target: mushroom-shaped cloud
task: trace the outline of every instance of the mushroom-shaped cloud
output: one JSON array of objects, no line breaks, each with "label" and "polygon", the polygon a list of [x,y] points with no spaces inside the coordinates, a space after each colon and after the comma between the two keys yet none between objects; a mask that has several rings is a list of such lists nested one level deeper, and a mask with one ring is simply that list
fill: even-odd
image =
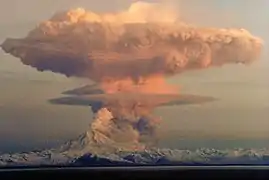
[{"label": "mushroom-shaped cloud", "polygon": [[138,2],[131,5],[127,11],[99,14],[79,8],[57,13],[52,18],[41,23],[24,38],[20,39],[14,39],[8,38],[2,45],[3,50],[21,59],[24,64],[32,66],[41,71],[48,70],[68,76],[86,77],[96,81],[101,81],[107,77],[118,79],[129,77],[134,78],[151,76],[153,74],[161,74],[165,76],[172,75],[186,70],[203,68],[231,63],[241,63],[248,64],[258,59],[262,49],[262,40],[252,35],[246,29],[229,29],[197,27],[180,21],[177,14],[173,11],[156,4]]}]

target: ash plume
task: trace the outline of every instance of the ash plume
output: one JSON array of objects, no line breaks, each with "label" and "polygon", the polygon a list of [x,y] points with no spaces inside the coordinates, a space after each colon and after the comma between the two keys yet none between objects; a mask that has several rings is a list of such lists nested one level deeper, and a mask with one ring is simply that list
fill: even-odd
[{"label": "ash plume", "polygon": [[157,141],[156,137],[156,123],[148,117],[140,117],[134,118],[129,115],[125,116],[122,114],[119,116],[115,115],[107,108],[101,108],[96,114],[94,121],[91,125],[92,140],[95,142],[93,143],[103,146],[115,147],[134,150],[142,150],[146,148],[150,148]]},{"label": "ash plume", "polygon": [[250,63],[258,59],[262,46],[262,40],[252,35],[246,29],[238,29],[228,28],[226,29],[197,27],[180,21],[175,11],[164,9],[157,4],[143,3],[139,2],[131,5],[127,11],[115,13],[99,14],[79,8],[55,14],[52,18],[41,23],[24,38],[20,39],[8,39],[1,45],[4,51],[20,58],[23,63],[31,66],[41,71],[48,70],[70,76],[87,77],[99,82],[107,78],[118,79],[146,77],[155,74],[160,74],[164,76],[174,75],[183,71],[221,65],[231,63]]},{"label": "ash plume", "polygon": [[[99,84],[100,88],[105,95],[99,98],[100,103],[96,106],[92,106],[92,110],[96,112],[96,118],[92,125],[93,139],[98,143],[111,141],[116,142],[132,142],[132,144],[139,144],[155,136],[156,126],[158,119],[153,117],[151,113],[154,108],[164,102],[147,103],[146,99],[132,99],[129,94],[178,94],[178,89],[165,83],[165,78],[190,70],[196,70],[228,64],[249,64],[259,59],[263,44],[262,40],[244,29],[204,27],[194,26],[180,20],[179,13],[170,7],[163,6],[155,3],[148,3],[138,2],[132,4],[128,10],[115,13],[107,13],[99,14],[79,8],[57,13],[49,19],[42,22],[24,38],[18,39],[7,38],[1,46],[4,51],[20,59],[23,64],[31,66],[40,71],[50,71],[63,74],[68,77],[72,76],[89,78]],[[120,93],[125,93],[124,98],[116,99],[110,97],[118,97]],[[171,101],[168,97],[165,102]]]}]

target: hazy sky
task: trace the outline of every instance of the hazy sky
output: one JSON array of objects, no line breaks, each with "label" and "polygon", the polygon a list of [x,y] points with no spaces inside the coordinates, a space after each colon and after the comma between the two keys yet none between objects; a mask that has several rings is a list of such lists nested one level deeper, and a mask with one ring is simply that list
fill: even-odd
[{"label": "hazy sky", "polygon": [[[205,134],[225,132],[231,135],[243,133],[254,135],[261,134],[265,136],[268,132],[269,122],[269,86],[268,75],[269,69],[267,45],[269,41],[269,0],[167,0],[175,5],[181,13],[182,19],[205,26],[232,27],[243,27],[265,40],[265,46],[264,55],[261,61],[249,67],[239,66],[229,66],[197,72],[189,73],[172,78],[170,82],[180,85],[183,92],[209,95],[219,98],[218,102],[206,105],[202,108],[197,107],[191,108],[187,107],[181,108],[162,109],[158,113],[166,118],[164,126],[168,133],[174,131],[178,133],[185,130],[201,131]],[[29,67],[23,65],[13,57],[0,51],[0,136],[0,140],[7,137],[19,138],[36,136],[45,138],[56,137],[63,137],[67,134],[79,133],[90,120],[89,110],[85,108],[57,107],[46,104],[46,99],[57,97],[64,90],[75,88],[86,82],[75,79],[68,79],[60,75],[47,72],[41,73]],[[57,11],[77,7],[82,7],[95,11],[113,11],[126,8],[133,0],[0,0],[0,42],[7,37],[23,37],[38,22],[48,18]]]}]

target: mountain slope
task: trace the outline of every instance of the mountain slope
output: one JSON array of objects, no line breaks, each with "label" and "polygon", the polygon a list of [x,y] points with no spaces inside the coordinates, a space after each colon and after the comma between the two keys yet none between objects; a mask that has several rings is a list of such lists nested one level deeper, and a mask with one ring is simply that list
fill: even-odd
[{"label": "mountain slope", "polygon": [[132,152],[130,151],[117,149],[116,147],[98,146],[93,142],[91,140],[91,134],[87,132],[76,139],[68,142],[58,148],[39,151],[26,152],[11,154],[6,154],[0,155],[0,166],[6,167],[15,166],[40,166],[44,165],[51,166],[55,165],[74,166],[100,166],[143,165],[218,165],[229,164],[262,165],[269,164],[269,149],[233,149],[221,150],[206,148],[201,148],[193,151],[187,150],[158,149],[158,148],[148,150]]}]

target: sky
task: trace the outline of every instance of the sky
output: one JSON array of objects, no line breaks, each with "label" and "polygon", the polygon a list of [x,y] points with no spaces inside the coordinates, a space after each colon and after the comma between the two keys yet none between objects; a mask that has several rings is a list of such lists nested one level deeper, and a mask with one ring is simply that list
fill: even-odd
[{"label": "sky", "polygon": [[[261,61],[248,67],[242,66],[226,66],[222,68],[214,68],[197,72],[191,72],[176,76],[167,81],[177,85],[181,88],[183,93],[190,93],[218,97],[219,101],[202,106],[189,106],[158,109],[156,113],[160,115],[165,119],[162,128],[167,137],[176,134],[197,134],[197,132],[212,137],[216,134],[227,137],[242,137],[239,135],[257,137],[269,137],[267,127],[269,127],[268,117],[269,107],[269,85],[268,76],[269,68],[267,44],[269,40],[269,0],[167,0],[179,10],[182,19],[192,23],[204,26],[227,27],[237,27],[244,28],[265,40],[265,48]],[[38,142],[37,138],[44,139],[53,139],[57,140],[74,136],[86,128],[91,118],[90,109],[74,107],[57,107],[47,104],[46,99],[58,97],[62,91],[79,87],[89,82],[87,80],[69,79],[61,75],[54,74],[49,72],[41,73],[29,67],[23,65],[15,58],[0,51],[0,137],[0,143],[9,137],[11,143],[19,139],[23,142],[30,139],[34,142]],[[9,37],[23,37],[39,22],[48,18],[57,11],[73,8],[80,7],[98,12],[113,11],[125,9],[133,0],[107,0],[49,0],[43,1],[39,0],[10,0],[0,2],[0,42]],[[151,0],[146,2],[159,2]]]}]

